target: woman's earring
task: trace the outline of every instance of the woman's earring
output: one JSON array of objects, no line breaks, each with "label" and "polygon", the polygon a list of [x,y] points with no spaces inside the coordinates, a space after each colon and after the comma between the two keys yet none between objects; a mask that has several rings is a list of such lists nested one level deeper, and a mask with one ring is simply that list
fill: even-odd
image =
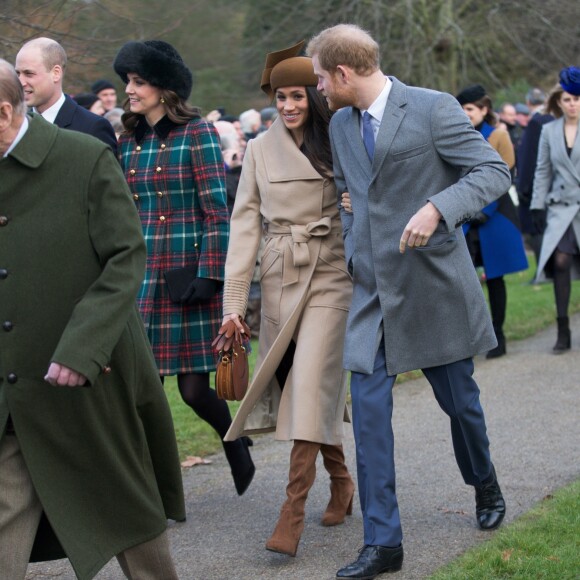
[{"label": "woman's earring", "polygon": [[164,104],[165,102],[165,100],[162,96],[160,99],[160,103]]}]

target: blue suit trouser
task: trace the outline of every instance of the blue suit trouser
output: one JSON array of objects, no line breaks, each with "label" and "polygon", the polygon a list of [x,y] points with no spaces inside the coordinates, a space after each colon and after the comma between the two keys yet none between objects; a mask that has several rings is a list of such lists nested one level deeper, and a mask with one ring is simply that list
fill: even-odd
[{"label": "blue suit trouser", "polygon": [[[392,390],[397,375],[387,375],[384,347],[381,343],[376,356],[373,373],[368,375],[352,371],[351,386],[353,425],[356,447],[358,489],[363,516],[364,544],[395,547],[402,543],[402,534],[395,483],[394,446],[392,423],[393,399]],[[473,360],[470,358],[445,365],[422,369],[432,388],[440,406],[450,419],[452,439],[456,460],[464,480],[467,485],[480,485],[490,474],[492,468],[484,415],[479,398],[480,391],[472,376],[474,368]]]}]

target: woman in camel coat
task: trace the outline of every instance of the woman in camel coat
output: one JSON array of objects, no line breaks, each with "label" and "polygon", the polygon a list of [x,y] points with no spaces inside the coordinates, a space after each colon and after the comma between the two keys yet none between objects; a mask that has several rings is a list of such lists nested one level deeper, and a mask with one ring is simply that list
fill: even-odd
[{"label": "woman in camel coat", "polygon": [[346,268],[328,134],[329,110],[315,89],[317,82],[310,58],[296,56],[303,43],[268,56],[261,88],[276,99],[279,117],[268,131],[248,143],[231,222],[231,234],[227,257],[224,293],[224,323],[244,317],[256,257],[263,232],[267,239],[261,263],[262,312],[257,365],[253,380],[226,437],[232,440],[244,433],[275,431],[277,440],[293,440],[287,498],[273,535],[265,545],[268,549],[294,556],[302,533],[306,497],[315,477],[315,462],[319,450],[331,477],[331,499],[323,518],[323,525],[338,525],[351,510],[354,485],[346,468],[342,449],[343,423],[346,416],[346,374],[342,368],[343,339],[351,295],[351,281]]}]

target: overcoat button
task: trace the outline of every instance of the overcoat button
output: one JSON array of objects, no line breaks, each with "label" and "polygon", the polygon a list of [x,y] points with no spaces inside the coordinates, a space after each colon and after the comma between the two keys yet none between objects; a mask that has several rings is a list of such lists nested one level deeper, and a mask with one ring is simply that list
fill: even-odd
[{"label": "overcoat button", "polygon": [[156,169],[156,173],[157,171],[158,173],[162,171],[162,168],[161,167],[157,167]]},{"label": "overcoat button", "polygon": [[163,222],[166,220],[165,216],[160,216],[159,219],[162,223]]},{"label": "overcoat button", "polygon": [[166,147],[166,145],[165,144],[161,144],[161,149],[165,149]]},{"label": "overcoat button", "polygon": [[129,171],[130,175],[135,175],[136,171],[133,169],[132,169]]},{"label": "overcoat button", "polygon": [[9,384],[13,384],[17,383],[18,379],[17,375],[13,373],[9,373],[7,376],[7,381]]},{"label": "overcoat button", "polygon": [[139,198],[139,195],[138,194],[134,194],[133,197],[133,198],[136,202]]},{"label": "overcoat button", "polygon": [[158,197],[162,197],[163,196],[163,192],[159,191],[158,190],[157,195]]},{"label": "overcoat button", "polygon": [[141,149],[141,146],[137,146],[136,149],[136,151],[141,151],[142,147]]},{"label": "overcoat button", "polygon": [[6,269],[2,268],[1,270],[0,268],[0,279],[6,279],[8,275],[8,271]]},{"label": "overcoat button", "polygon": [[6,226],[8,224],[9,220],[7,216],[0,216],[0,227]]},{"label": "overcoat button", "polygon": [[10,321],[4,321],[2,326],[4,331],[8,332],[12,330],[13,328],[13,323]]},{"label": "overcoat button", "polygon": [[102,370],[103,374],[110,374],[111,372],[111,367],[109,366],[104,366]]}]

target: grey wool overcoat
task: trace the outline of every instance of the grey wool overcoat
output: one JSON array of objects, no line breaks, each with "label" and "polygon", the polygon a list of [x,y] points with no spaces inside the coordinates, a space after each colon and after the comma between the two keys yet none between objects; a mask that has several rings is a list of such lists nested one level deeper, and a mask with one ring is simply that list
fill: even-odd
[{"label": "grey wool overcoat", "polygon": [[[249,288],[264,225],[267,232],[261,263],[261,285],[262,307],[258,357],[252,381],[229,430],[227,439],[234,439],[242,433],[276,430],[276,438],[283,440],[297,439],[330,444],[341,444],[346,413],[346,375],[342,367],[343,339],[352,290],[351,280],[346,269],[341,225],[333,180],[320,175],[297,146],[279,117],[268,131],[248,143],[231,221],[230,238],[225,270],[224,313],[245,313]],[[284,385],[279,385],[275,372],[292,339],[297,344],[292,366]]]},{"label": "grey wool overcoat", "polygon": [[[11,323],[10,331],[0,331],[0,434],[4,433],[9,415],[45,515],[38,532],[33,558],[42,560],[67,555],[79,579],[91,579],[112,556],[126,549],[156,537],[166,529],[168,519],[185,519],[181,474],[170,411],[136,305],[136,295],[144,273],[146,252],[139,219],[118,162],[108,147],[91,136],[60,129],[35,114],[24,137],[7,157],[0,159],[0,270],[0,319]],[[51,386],[43,379],[52,360],[86,375],[90,385],[76,388]]]},{"label": "grey wool overcoat", "polygon": [[[564,119],[560,118],[543,126],[541,133],[532,199],[530,209],[547,209],[547,226],[543,236],[537,272],[537,280],[545,279],[545,267],[566,230],[572,224],[577,242],[580,244],[580,136],[576,139],[570,156],[566,150],[564,136]],[[572,276],[576,279],[580,278],[580,257],[576,255],[573,261]]]},{"label": "grey wool overcoat", "polygon": [[[378,331],[382,320],[387,369],[391,375],[414,369],[433,367],[464,359],[493,348],[496,342],[485,300],[460,227],[472,215],[502,195],[510,186],[509,170],[500,157],[473,127],[455,99],[447,94],[407,86],[392,77],[392,85],[377,138],[372,165],[362,142],[358,110],[349,107],[340,110],[333,116],[330,126],[338,194],[347,189],[351,197],[353,214],[343,214],[346,257],[353,276],[354,292],[347,327],[344,362],[348,370],[371,374],[380,337]],[[430,200],[442,214],[441,222],[425,247],[399,252],[399,243],[404,229],[410,218]]]}]

